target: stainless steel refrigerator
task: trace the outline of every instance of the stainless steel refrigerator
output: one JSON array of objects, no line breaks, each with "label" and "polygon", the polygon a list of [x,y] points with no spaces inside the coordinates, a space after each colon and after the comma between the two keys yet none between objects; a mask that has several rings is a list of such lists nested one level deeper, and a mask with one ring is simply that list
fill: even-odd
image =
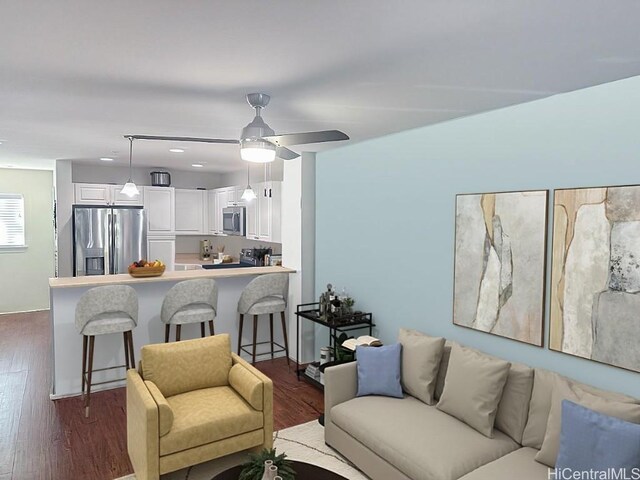
[{"label": "stainless steel refrigerator", "polygon": [[74,205],[73,210],[74,254],[74,276],[98,275],[126,273],[131,262],[147,258],[147,230],[146,213],[142,206],[96,206]]}]

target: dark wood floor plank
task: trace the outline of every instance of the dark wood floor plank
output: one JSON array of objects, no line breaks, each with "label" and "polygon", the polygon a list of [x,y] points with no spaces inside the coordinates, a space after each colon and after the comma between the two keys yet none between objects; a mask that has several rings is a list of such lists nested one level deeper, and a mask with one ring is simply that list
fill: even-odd
[{"label": "dark wood floor plank", "polygon": [[[80,397],[51,401],[49,397],[51,382],[51,335],[48,311],[31,313],[0,315],[0,404],[3,387],[3,375],[14,374],[23,375],[23,393],[18,399],[14,391],[9,396],[10,411],[20,410],[12,447],[13,467],[12,473],[3,473],[5,467],[0,467],[0,480],[59,480],[76,479],[109,480],[132,473],[126,447],[125,388],[92,393],[90,418],[85,418]],[[305,382],[298,382],[292,367],[288,367],[285,358],[257,362],[256,367],[274,380],[274,429],[282,429],[315,419],[323,410],[323,393]],[[0,466],[4,448],[0,431]],[[0,405],[0,425],[1,429],[3,411],[7,409]],[[81,359],[77,361],[80,372]]]},{"label": "dark wood floor plank", "polygon": [[0,373],[0,476],[11,474],[13,470],[14,459],[24,394],[27,378],[27,371],[18,372]]}]

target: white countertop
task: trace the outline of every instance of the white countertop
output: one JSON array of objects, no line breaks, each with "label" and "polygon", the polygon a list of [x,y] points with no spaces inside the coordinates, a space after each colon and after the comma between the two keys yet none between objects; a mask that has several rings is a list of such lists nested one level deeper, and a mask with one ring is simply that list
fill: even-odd
[{"label": "white countertop", "polygon": [[132,284],[157,282],[178,281],[197,278],[211,278],[215,279],[222,278],[239,277],[260,275],[272,273],[295,273],[296,270],[280,266],[265,266],[261,267],[230,268],[197,270],[175,271],[166,272],[161,276],[157,277],[135,278],[127,274],[108,275],[73,277],[49,278],[49,284],[50,288],[66,288],[96,286],[119,284]]}]

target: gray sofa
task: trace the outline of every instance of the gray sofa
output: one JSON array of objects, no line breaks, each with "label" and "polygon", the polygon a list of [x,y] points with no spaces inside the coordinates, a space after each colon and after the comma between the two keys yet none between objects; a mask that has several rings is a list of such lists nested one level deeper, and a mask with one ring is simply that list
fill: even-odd
[{"label": "gray sofa", "polygon": [[[510,395],[504,394],[498,407],[493,438],[488,438],[459,420],[407,394],[402,399],[377,396],[357,397],[357,371],[355,362],[331,367],[325,370],[325,442],[343,455],[373,480],[458,480],[547,480],[550,468],[534,459],[544,440],[551,403],[555,373],[512,363],[507,382],[510,387]],[[436,399],[442,394],[452,343],[447,342],[440,367],[436,389]],[[637,403],[636,399],[573,382],[581,388],[611,400],[633,403]]]}]

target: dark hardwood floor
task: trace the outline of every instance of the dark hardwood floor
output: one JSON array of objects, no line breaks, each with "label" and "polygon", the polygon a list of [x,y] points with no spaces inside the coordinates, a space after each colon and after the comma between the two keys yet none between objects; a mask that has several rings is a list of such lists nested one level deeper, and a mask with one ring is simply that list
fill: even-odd
[{"label": "dark hardwood floor", "polygon": [[[49,401],[51,377],[51,336],[48,312],[0,315],[0,480],[74,479],[110,480],[132,472],[126,449],[125,389],[121,388],[92,394],[90,419],[84,418],[80,397]],[[274,428],[278,430],[316,419],[323,410],[323,394],[305,382],[297,382],[293,366],[289,369],[284,358],[259,362],[255,365],[274,381]]]}]

